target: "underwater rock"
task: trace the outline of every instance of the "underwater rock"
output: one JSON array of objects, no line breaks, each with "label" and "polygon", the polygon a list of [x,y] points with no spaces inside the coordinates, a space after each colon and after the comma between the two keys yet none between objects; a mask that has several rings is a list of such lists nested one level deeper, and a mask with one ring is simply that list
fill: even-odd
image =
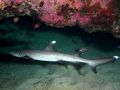
[{"label": "underwater rock", "polygon": [[119,5],[116,4],[119,3],[119,0],[0,0],[0,19],[7,18],[7,17],[22,16],[26,15],[34,17],[37,20],[53,27],[62,28],[66,26],[71,26],[78,25],[81,27],[85,28],[85,31],[89,32],[102,31],[106,31],[111,33],[115,36],[119,38],[120,32],[120,15],[119,13],[120,9]]}]

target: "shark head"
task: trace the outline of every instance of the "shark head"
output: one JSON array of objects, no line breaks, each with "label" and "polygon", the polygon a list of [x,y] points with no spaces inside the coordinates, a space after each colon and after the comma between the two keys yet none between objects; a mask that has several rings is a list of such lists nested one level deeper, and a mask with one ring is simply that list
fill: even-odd
[{"label": "shark head", "polygon": [[16,57],[24,57],[26,55],[22,52],[15,51],[8,53]]}]

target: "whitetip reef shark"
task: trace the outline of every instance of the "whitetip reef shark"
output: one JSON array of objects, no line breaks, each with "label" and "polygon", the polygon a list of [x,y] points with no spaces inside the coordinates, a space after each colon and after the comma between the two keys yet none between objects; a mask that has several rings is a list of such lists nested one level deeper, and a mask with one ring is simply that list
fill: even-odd
[{"label": "whitetip reef shark", "polygon": [[87,59],[83,58],[80,56],[81,52],[85,51],[85,49],[83,49],[77,50],[75,54],[73,55],[63,53],[59,52],[58,53],[55,49],[56,41],[51,41],[49,45],[43,50],[36,49],[28,50],[23,50],[10,52],[10,54],[16,57],[22,58],[26,58],[26,57],[31,59],[34,60],[42,61],[53,62],[60,62],[60,61],[72,63],[84,63],[89,65],[94,73],[97,73],[96,68],[96,66],[107,63],[112,62],[113,62],[118,59],[119,59],[119,56],[112,56],[108,58],[102,58],[91,60],[93,59]]}]

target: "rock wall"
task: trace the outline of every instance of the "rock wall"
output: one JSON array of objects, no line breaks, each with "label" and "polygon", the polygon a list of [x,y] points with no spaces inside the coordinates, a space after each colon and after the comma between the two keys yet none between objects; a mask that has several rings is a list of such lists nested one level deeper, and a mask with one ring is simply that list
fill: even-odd
[{"label": "rock wall", "polygon": [[39,21],[51,26],[55,27],[62,28],[66,26],[70,26],[79,25],[80,27],[84,27],[87,32],[94,32],[99,30],[102,31],[106,31],[112,33],[113,33],[114,36],[119,37],[120,31],[120,23],[119,4],[119,0],[0,0],[0,19],[7,18],[7,17],[22,16],[27,15],[31,16],[35,18]]}]

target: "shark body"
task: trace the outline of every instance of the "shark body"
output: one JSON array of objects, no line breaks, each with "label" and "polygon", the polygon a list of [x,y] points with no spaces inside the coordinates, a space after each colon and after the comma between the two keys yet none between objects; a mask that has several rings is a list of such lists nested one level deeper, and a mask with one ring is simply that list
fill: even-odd
[{"label": "shark body", "polygon": [[79,50],[79,54],[77,51],[75,54],[76,55],[72,55],[58,52],[54,49],[55,47],[56,41],[52,41],[45,49],[46,50],[34,50],[36,49],[30,50],[26,50],[16,51],[10,52],[10,54],[16,57],[23,57],[21,58],[27,57],[32,59],[33,60],[43,61],[52,62],[59,62],[61,61],[73,63],[84,63],[89,65],[95,74],[96,72],[97,74],[96,67],[96,66],[107,63],[112,62],[115,60],[119,58],[119,56],[114,56],[107,58],[95,59],[93,60],[87,59],[80,57],[80,53],[84,51],[85,50],[80,49],[82,50]]}]

